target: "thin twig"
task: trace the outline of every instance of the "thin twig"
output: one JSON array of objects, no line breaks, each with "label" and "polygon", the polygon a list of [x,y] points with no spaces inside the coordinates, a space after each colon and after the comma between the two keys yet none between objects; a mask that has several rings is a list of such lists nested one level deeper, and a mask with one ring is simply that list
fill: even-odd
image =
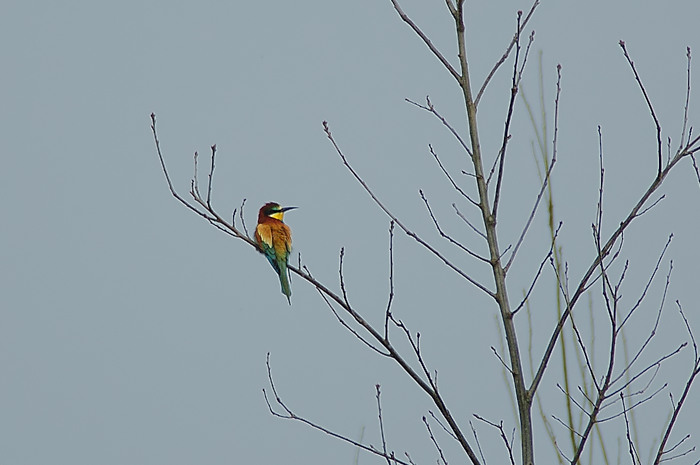
[{"label": "thin twig", "polygon": [[268,396],[267,391],[263,388],[263,392],[266,403],[271,414],[276,417],[284,419],[295,420],[305,424],[310,427],[370,453],[383,458],[388,459],[400,465],[410,465],[410,463],[400,460],[394,456],[390,456],[372,447],[367,446],[352,439],[332,431],[303,417],[297,415],[281,400],[274,383],[271,372],[270,361],[270,353],[268,352],[266,361],[269,383],[276,402],[286,413],[280,413],[273,408]]},{"label": "thin twig", "polygon": [[675,301],[693,346],[694,352],[694,358],[692,368],[682,394],[678,402],[674,407],[671,418],[663,433],[663,437],[659,445],[654,463],[654,465],[658,465],[663,460],[662,457],[667,452],[665,448],[677,419],[690,391],[692,385],[700,372],[700,357],[697,344],[692,330],[679,301]]},{"label": "thin twig", "polygon": [[439,119],[441,122],[450,132],[457,140],[466,152],[472,157],[472,152],[459,134],[440,113],[436,110],[434,106],[430,100],[429,96],[426,96],[426,105],[423,105],[409,99],[405,99],[405,101],[419,108],[429,112]]},{"label": "thin twig", "polygon": [[661,176],[662,168],[662,151],[661,128],[660,124],[650,99],[633,62],[627,51],[625,42],[621,40],[619,44],[623,51],[624,55],[628,62],[632,70],[636,80],[642,92],[656,127],[658,154],[658,168],[657,177]]},{"label": "thin twig", "polygon": [[431,387],[437,392],[437,386],[435,380],[427,366],[423,358],[420,348],[420,335],[417,331],[415,340],[411,335],[410,331],[401,320],[396,320],[392,315],[391,320],[397,327],[403,331],[412,348],[415,355]]},{"label": "thin twig", "polygon": [[[384,338],[377,330],[352,308],[347,306],[341,297],[331,291],[321,283],[313,278],[309,272],[296,269],[295,271],[300,277],[316,287],[319,292],[323,294],[343,308],[358,324],[370,334],[375,341],[385,348],[388,354],[401,368],[432,400],[457,438],[460,445],[470,458],[474,465],[480,465],[479,461],[456,421],[444,401],[430,375],[427,382],[413,369],[393,346],[388,339]],[[427,372],[420,356],[419,360],[423,369]],[[416,345],[415,351],[420,352]]]},{"label": "thin twig", "polygon": [[[570,432],[579,437],[579,438],[583,436],[582,435],[576,431],[573,427],[565,422],[555,415],[552,415],[552,418],[562,425],[564,427]],[[573,460],[572,463],[574,463]]]},{"label": "thin twig", "polygon": [[[458,440],[454,433],[448,429],[446,425],[444,425],[436,415],[430,410],[428,412],[435,422],[437,422],[447,434],[451,436],[454,440]],[[478,439],[477,442],[478,444]]]},{"label": "thin twig", "polygon": [[[480,100],[488,84],[498,69],[507,59],[518,38],[516,32],[504,53],[491,70],[480,88],[474,101],[475,105],[478,106]],[[523,19],[522,28],[526,26],[533,14],[536,7],[540,4],[539,0],[535,0],[524,20]]]},{"label": "thin twig", "polygon": [[[653,393],[629,406],[623,406],[622,411],[609,417],[598,419],[596,423],[601,423],[606,422],[624,415],[628,412],[633,411],[636,407],[649,401],[662,391],[667,388],[668,384],[666,383],[659,388]],[[624,395],[624,393],[619,393],[620,397]],[[609,406],[607,404],[604,408]]]},{"label": "thin twig", "polygon": [[639,212],[638,216],[641,216],[648,212],[648,211],[652,209],[658,204],[665,199],[665,195],[662,195],[655,201],[650,205]]},{"label": "thin twig", "polygon": [[327,122],[323,122],[324,131],[334,147],[337,153],[346,167],[370,196],[378,207],[384,211],[387,216],[395,222],[397,226],[403,230],[405,234],[411,237],[438,258],[446,265],[473,285],[495,299],[495,293],[487,288],[453,264],[444,256],[433,247],[409,229],[394,215],[382,204],[366,183],[351,166],[337,144],[332,135]]},{"label": "thin twig", "polygon": [[641,463],[640,459],[635,446],[631,437],[628,418],[626,412],[627,411],[624,406],[624,394],[619,394],[623,404],[623,410],[625,422],[626,432],[626,436],[628,444],[628,450],[632,460],[633,464]]},{"label": "thin twig", "polygon": [[[503,426],[503,421],[497,424],[486,419],[482,417],[477,414],[473,414],[474,417],[483,422],[499,430],[501,439],[502,439],[508,451],[511,465],[515,465],[515,460],[513,454],[513,449],[512,447],[513,439],[512,436],[510,442],[505,433]],[[514,435],[515,428],[513,432]]]},{"label": "thin twig", "polygon": [[473,257],[482,261],[485,263],[489,263],[488,259],[472,251],[461,243],[457,241],[443,231],[434,215],[430,206],[422,190],[419,190],[419,193],[423,201],[436,228],[441,236],[446,239],[451,243],[459,248]]},{"label": "thin twig", "polygon": [[199,159],[198,151],[195,151],[193,158],[194,170],[193,177],[191,181],[191,187],[199,198],[200,195],[199,187],[198,162],[198,157]]},{"label": "thin twig", "polygon": [[486,235],[472,224],[464,215],[460,212],[455,203],[451,203],[458,217],[462,219],[471,229],[484,239],[487,239]]},{"label": "thin twig", "polygon": [[610,236],[581,279],[570,301],[554,329],[529,389],[530,395],[534,395],[545,371],[565,323],[578,300],[589,286],[589,282],[603,259],[609,255],[625,231],[645,206],[650,197],[658,190],[674,166],[684,157],[690,154],[689,150],[693,147],[692,143],[684,150],[675,155],[662,171],[651,183],[624,219]]},{"label": "thin twig", "polygon": [[[360,341],[379,354],[386,357],[391,357],[391,354],[383,351],[365,338],[361,335],[346,322],[338,313],[335,309],[325,293],[317,286],[317,290],[319,294],[339,322],[343,326]],[[308,273],[308,269],[305,266],[304,268]]]},{"label": "thin twig", "polygon": [[429,434],[429,437],[439,453],[440,457],[438,463],[442,463],[445,465],[449,465],[445,458],[443,451],[436,439],[425,416],[423,415],[422,420]]},{"label": "thin twig", "polygon": [[553,236],[551,243],[550,248],[547,254],[541,262],[535,276],[532,281],[531,285],[520,303],[512,312],[513,316],[514,315],[523,308],[535,286],[546,262],[549,261],[553,254],[556,244],[556,239],[560,230],[563,224],[560,222]]},{"label": "thin twig", "polygon": [[566,390],[558,383],[556,383],[557,388],[559,389],[562,394],[577,407],[585,414],[587,413],[585,408]]},{"label": "thin twig", "polygon": [[510,138],[509,132],[513,114],[513,110],[519,86],[518,79],[518,63],[520,55],[520,40],[522,11],[518,11],[517,18],[515,60],[514,61],[510,96],[504,128],[502,144],[497,157],[498,161],[498,171],[497,180],[491,214],[496,218],[500,199],[503,175],[504,174],[506,151],[508,142]]},{"label": "thin twig", "polygon": [[[620,324],[621,329],[631,317],[634,312],[639,308],[646,297],[649,289],[659,269],[666,252],[673,238],[673,234],[670,234],[650,276],[637,301],[632,307]],[[662,296],[661,303],[657,316],[656,321],[652,329],[651,334],[655,333],[658,326],[665,301],[668,288],[670,284],[670,280],[673,269],[673,261],[671,260],[669,264],[669,270],[666,277],[666,282]]]},{"label": "thin twig", "polygon": [[389,233],[390,238],[389,245],[390,272],[389,281],[389,294],[387,306],[385,312],[384,334],[384,338],[388,340],[389,338],[389,320],[391,316],[391,306],[393,301],[394,295],[394,273],[393,250],[394,228],[395,224],[392,219],[390,224]]},{"label": "thin twig", "polygon": [[[672,261],[669,266],[669,270],[666,279],[661,301],[654,325],[651,330],[647,338],[625,369],[620,373],[618,377],[613,380],[614,383],[623,376],[632,366],[640,356],[655,335],[660,321],[670,281],[671,274],[673,269]],[[659,268],[660,264],[673,236],[674,235],[670,235],[668,240],[644,289],[639,299],[619,325],[619,329],[622,329],[631,316],[639,307],[646,296],[649,288]]]},{"label": "thin twig", "polygon": [[386,460],[388,465],[391,465],[391,461],[390,457],[394,457],[394,453],[392,451],[391,455],[388,454],[384,430],[384,425],[382,415],[381,402],[380,397],[381,393],[379,384],[375,384],[377,405],[378,414],[380,431],[380,435],[382,443],[382,451],[383,455]]},{"label": "thin twig", "polygon": [[214,218],[201,211],[191,204],[177,193],[173,186],[162,155],[159,141],[156,130],[156,117],[154,113],[151,113],[151,127],[156,147],[162,170],[164,174],[170,191],[174,198],[175,198],[186,207],[198,215],[209,221],[215,220]]},{"label": "thin twig", "polygon": [[343,269],[344,251],[344,247],[341,248],[339,255],[339,273],[340,285],[343,298],[344,302],[347,307],[352,307],[351,306],[348,300],[344,279]]},{"label": "thin twig", "polygon": [[211,146],[211,154],[210,171],[208,177],[207,199],[206,202],[208,208],[212,208],[211,205],[211,196],[215,163],[216,146],[215,144]]},{"label": "thin twig", "polygon": [[691,89],[691,48],[687,46],[686,50],[687,64],[687,74],[686,95],[684,107],[684,112],[682,129],[680,138],[678,151],[680,151],[686,138],[686,131],[688,119],[689,101]]},{"label": "thin twig", "polygon": [[433,45],[431,41],[423,32],[402,10],[397,0],[391,0],[392,5],[403,21],[407,23],[413,30],[423,41],[443,65],[458,82],[461,82],[461,77],[458,73],[437,48]]},{"label": "thin twig", "polygon": [[694,154],[690,154],[690,155],[692,162],[693,167],[695,171],[696,176],[698,181],[698,185],[700,186],[700,170],[698,167],[697,161],[696,160]]},{"label": "thin twig", "polygon": [[512,375],[513,373],[512,369],[506,364],[504,360],[500,355],[495,348],[496,347],[491,346],[492,351],[507,371]]},{"label": "thin twig", "polygon": [[448,172],[444,167],[438,156],[435,152],[431,144],[428,145],[430,152],[436,161],[441,170],[448,179],[452,185],[454,189],[458,192],[465,198],[475,204],[477,203],[473,199],[460,188]]},{"label": "thin twig", "polygon": [[484,464],[486,464],[486,461],[478,438],[477,432],[471,420],[470,419],[469,424],[471,429],[476,443],[478,448],[481,459]]},{"label": "thin twig", "polygon": [[246,236],[250,237],[247,228],[245,221],[244,214],[244,207],[247,199],[243,198],[240,209],[240,218],[244,232],[245,232]]},{"label": "thin twig", "polygon": [[558,129],[559,107],[559,99],[561,91],[561,65],[557,65],[557,78],[555,104],[554,126],[553,149],[551,162],[542,182],[541,187],[534,205],[512,253],[507,263],[504,268],[504,271],[507,272],[514,260],[532,223],[549,182],[550,177],[557,160],[557,145]]}]

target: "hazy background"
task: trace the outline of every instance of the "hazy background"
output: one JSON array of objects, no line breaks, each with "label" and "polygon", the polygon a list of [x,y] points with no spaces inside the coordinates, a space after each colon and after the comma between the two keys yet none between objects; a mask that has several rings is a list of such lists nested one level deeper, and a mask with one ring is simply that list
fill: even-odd
[{"label": "hazy background", "polygon": [[[316,277],[337,290],[338,249],[346,247],[346,277],[352,303],[373,322],[381,321],[388,290],[388,221],[343,167],[321,129],[326,119],[349,159],[393,211],[473,275],[487,279],[489,271],[438,238],[417,192],[423,188],[446,230],[481,252],[485,245],[453,215],[452,201],[474,220],[477,214],[450,188],[426,148],[430,142],[454,175],[469,167],[454,141],[434,118],[404,102],[404,97],[422,102],[426,95],[457,128],[465,125],[457,85],[385,1],[313,2],[89,2],[5,1],[0,16],[0,217],[0,464],[352,464],[356,450],[303,426],[271,417],[261,392],[268,384],[264,358],[269,351],[278,390],[295,411],[339,432],[379,446],[374,385],[381,384],[388,445],[402,456],[407,450],[417,463],[435,463],[437,456],[419,418],[432,407],[391,361],[379,359],[340,326],[312,287],[295,278],[290,309],[266,260],[241,241],[232,240],[186,210],[169,195],[154,149],[148,114],[157,114],[160,139],[174,184],[184,194],[189,188],[192,153],[198,149],[204,162],[213,143],[219,148],[213,202],[227,215],[246,198],[245,220],[252,229],[259,206],[268,200],[301,207],[287,215],[295,247]],[[550,139],[556,63],[563,67],[558,164],[554,182],[564,250],[574,282],[593,259],[589,225],[594,219],[598,177],[597,124],[603,127],[607,181],[606,230],[611,232],[651,180],[656,167],[654,126],[617,42],[624,39],[642,75],[673,150],[678,146],[685,93],[686,45],[700,53],[698,1],[651,2],[625,1],[543,1],[527,29],[537,31],[523,88],[532,102],[538,99],[538,51],[542,51]],[[480,292],[452,273],[403,234],[395,234],[395,315],[421,334],[426,358],[440,373],[440,386],[466,432],[472,412],[515,426],[500,365],[489,346],[499,347],[495,307]],[[647,303],[628,333],[631,352],[650,330],[671,258],[674,269],[662,326],[646,361],[672,351],[686,335],[673,301],[679,299],[700,336],[697,296],[700,256],[697,182],[686,160],[664,185],[665,200],[625,235],[625,254],[632,258],[624,305],[633,305],[670,232],[676,233]],[[519,100],[500,219],[502,249],[516,240],[539,186],[531,145],[535,137]],[[517,9],[529,10],[530,1],[468,1],[468,50],[473,80],[479,86],[512,37]],[[507,62],[480,103],[479,118],[483,147],[490,161],[500,146],[512,61]],[[403,7],[453,62],[456,56],[451,18],[442,1],[404,0]],[[534,359],[539,357],[553,325],[551,272],[533,297],[533,333],[521,318],[518,334],[524,346],[532,333]],[[511,273],[511,296],[517,302],[547,248],[544,214],[537,221]],[[637,411],[644,460],[669,413],[668,390]],[[676,400],[689,371],[690,349],[662,369],[650,391],[669,380]],[[697,385],[679,421],[673,443],[689,432],[697,447],[700,392]],[[505,460],[496,431],[476,423],[489,463]],[[549,402],[547,413],[562,415],[556,365],[540,389]],[[613,462],[628,459],[619,423],[610,425]],[[552,448],[538,426],[538,457],[553,464]],[[696,79],[689,120],[699,125]],[[450,463],[464,462],[442,433]],[[594,300],[591,305],[605,327],[603,308]],[[358,463],[382,463],[364,453]],[[554,426],[563,444],[568,431]]]}]

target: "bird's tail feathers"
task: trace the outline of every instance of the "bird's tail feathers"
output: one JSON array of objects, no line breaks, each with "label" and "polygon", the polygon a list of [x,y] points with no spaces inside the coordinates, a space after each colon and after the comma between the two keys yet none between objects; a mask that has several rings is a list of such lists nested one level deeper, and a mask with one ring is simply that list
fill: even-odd
[{"label": "bird's tail feathers", "polygon": [[290,305],[291,305],[291,290],[288,278],[288,272],[287,268],[286,263],[278,263],[279,269],[279,274],[281,286],[281,291],[287,298]]}]

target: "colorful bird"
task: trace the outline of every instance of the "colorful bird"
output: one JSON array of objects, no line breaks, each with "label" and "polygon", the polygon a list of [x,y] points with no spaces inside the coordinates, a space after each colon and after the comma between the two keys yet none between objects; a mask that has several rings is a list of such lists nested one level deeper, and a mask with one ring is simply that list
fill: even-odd
[{"label": "colorful bird", "polygon": [[278,203],[270,202],[262,206],[259,211],[258,220],[255,232],[255,238],[260,250],[266,257],[275,271],[279,275],[281,286],[281,292],[286,296],[291,306],[291,291],[288,279],[287,262],[292,247],[291,236],[291,230],[283,221],[284,212],[298,207],[281,207]]}]

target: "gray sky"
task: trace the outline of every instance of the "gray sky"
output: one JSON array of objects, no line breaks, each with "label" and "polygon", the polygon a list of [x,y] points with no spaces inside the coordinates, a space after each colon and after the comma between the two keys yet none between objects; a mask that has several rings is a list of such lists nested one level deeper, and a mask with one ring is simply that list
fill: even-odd
[{"label": "gray sky", "polygon": [[[148,114],[156,112],[162,147],[177,189],[187,193],[194,150],[206,160],[211,143],[219,147],[214,195],[216,208],[227,214],[246,197],[246,221],[253,228],[258,207],[269,200],[302,207],[287,215],[296,248],[316,277],[337,290],[338,251],[346,247],[346,277],[352,302],[373,322],[381,322],[388,286],[388,220],[344,169],[322,131],[321,121],[328,120],[338,143],[389,208],[476,277],[488,277],[486,270],[439,239],[417,193],[422,188],[446,228],[479,251],[478,237],[454,219],[450,204],[459,200],[429,156],[430,142],[453,173],[468,169],[462,152],[437,121],[403,101],[430,99],[459,128],[464,119],[457,86],[385,1],[323,2],[55,2],[5,1],[0,18],[0,139],[2,159],[0,253],[0,463],[9,465],[60,464],[353,463],[354,449],[300,425],[271,417],[260,391],[267,386],[265,356],[270,351],[276,384],[287,403],[297,412],[341,433],[379,445],[374,384],[381,384],[389,447],[424,464],[437,459],[420,419],[432,406],[393,364],[374,355],[340,327],[312,287],[294,278],[291,310],[267,261],[242,242],[232,240],[177,204],[168,193],[153,146]],[[590,225],[594,218],[598,176],[597,124],[604,133],[607,231],[612,230],[652,178],[656,164],[654,127],[617,42],[624,38],[649,91],[667,137],[678,147],[685,93],[686,45],[700,54],[699,2],[543,1],[527,30],[537,30],[523,90],[537,100],[537,52],[542,50],[546,99],[550,125],[556,64],[563,66],[558,165],[554,182],[565,257],[574,281],[591,262]],[[399,232],[395,238],[396,315],[421,334],[425,355],[440,374],[441,387],[466,431],[472,412],[514,427],[500,364],[489,347],[499,347],[495,306]],[[674,267],[665,316],[648,360],[673,350],[685,333],[672,301],[680,300],[696,333],[700,335],[696,290],[700,277],[699,185],[686,161],[662,189],[667,198],[625,237],[625,254],[632,259],[624,304],[633,305],[670,232],[675,235],[643,313],[630,327],[630,347],[644,339],[652,323],[670,258]],[[539,186],[530,144],[535,138],[520,100],[510,149],[501,222],[503,247],[516,239]],[[528,10],[530,1],[469,2],[468,35],[472,76],[479,85],[512,36],[517,9]],[[482,99],[479,115],[484,149],[490,158],[499,148],[508,93],[509,61]],[[407,0],[401,4],[451,60],[456,56],[449,14],[441,1]],[[540,216],[512,272],[510,294],[517,300],[546,250],[545,216]],[[535,293],[533,343],[536,358],[553,325],[551,278]],[[668,390],[638,411],[644,448],[656,438],[668,413]],[[690,367],[688,349],[659,373],[655,387],[668,379],[676,399]],[[677,427],[676,441],[689,432],[697,447],[700,392],[697,386]],[[556,366],[543,385],[549,415],[562,413]],[[493,464],[505,458],[497,434],[481,424],[479,434]],[[553,459],[545,434],[538,428],[538,457]],[[689,123],[699,125],[697,77]],[[442,440],[454,464],[463,459],[443,435]],[[522,318],[518,336],[526,342],[529,330]],[[382,463],[364,454],[358,463]],[[607,430],[620,435],[620,423]]]}]

